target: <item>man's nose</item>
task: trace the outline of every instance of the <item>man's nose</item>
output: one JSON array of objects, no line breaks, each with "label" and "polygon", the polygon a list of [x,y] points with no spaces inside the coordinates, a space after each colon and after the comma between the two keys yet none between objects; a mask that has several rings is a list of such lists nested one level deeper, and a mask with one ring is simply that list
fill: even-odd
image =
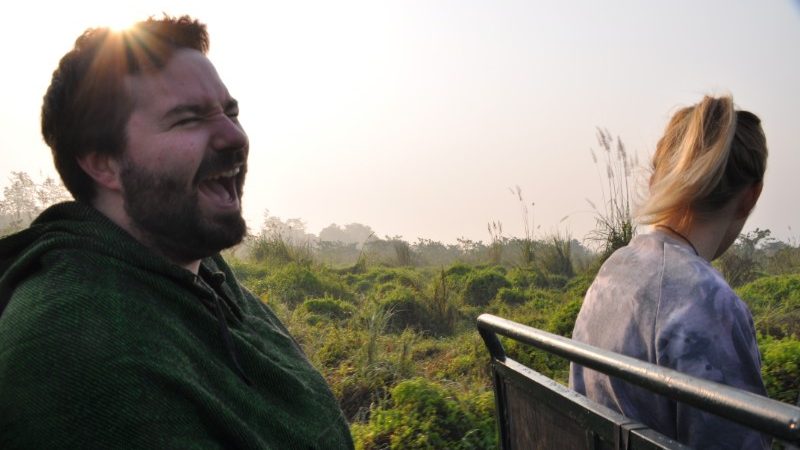
[{"label": "man's nose", "polygon": [[217,151],[223,151],[240,150],[248,146],[248,138],[246,133],[236,119],[221,114],[214,122],[214,129],[211,144],[213,149]]}]

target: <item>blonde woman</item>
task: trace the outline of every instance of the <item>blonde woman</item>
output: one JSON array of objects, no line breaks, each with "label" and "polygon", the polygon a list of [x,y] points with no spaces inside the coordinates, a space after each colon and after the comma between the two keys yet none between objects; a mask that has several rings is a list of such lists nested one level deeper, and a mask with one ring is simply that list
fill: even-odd
[{"label": "blonde woman", "polygon": [[[709,380],[766,395],[760,372],[760,360],[751,313],[710,263],[729,248],[741,231],[761,192],[767,157],[766,141],[758,118],[752,113],[735,110],[731,97],[705,97],[699,104],[679,110],[671,119],[653,157],[648,197],[637,213],[640,223],[652,225],[652,230],[633,239],[628,246],[616,251],[604,264],[586,295],[573,332],[574,339]],[[754,431],[580,366],[572,365],[569,384],[579,392],[694,448],[768,448],[768,440]]]}]

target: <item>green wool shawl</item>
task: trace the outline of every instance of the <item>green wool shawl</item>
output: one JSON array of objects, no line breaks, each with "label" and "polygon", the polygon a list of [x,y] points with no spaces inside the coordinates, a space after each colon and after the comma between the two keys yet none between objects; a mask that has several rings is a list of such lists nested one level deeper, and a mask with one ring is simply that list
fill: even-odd
[{"label": "green wool shawl", "polygon": [[328,386],[269,308],[240,286],[220,255],[203,260],[199,276],[156,255],[93,208],[75,201],[50,207],[27,229],[0,241],[0,448],[149,448],[337,449],[353,447],[348,426]]}]

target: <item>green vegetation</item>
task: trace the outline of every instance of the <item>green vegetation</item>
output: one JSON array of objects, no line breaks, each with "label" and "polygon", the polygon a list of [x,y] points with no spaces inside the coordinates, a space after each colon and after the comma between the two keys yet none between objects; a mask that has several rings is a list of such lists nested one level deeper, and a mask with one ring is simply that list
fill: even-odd
[{"label": "green vegetation", "polygon": [[[508,239],[501,236],[499,224],[489,230],[497,233],[490,244],[463,240],[453,246],[422,239],[411,245],[398,237],[376,238],[372,234],[361,243],[291,241],[264,233],[228,255],[239,278],[275,310],[328,381],[350,422],[358,449],[479,449],[496,447],[494,401],[488,367],[488,354],[474,326],[477,315],[486,312],[569,337],[582,300],[605,253],[604,248],[590,260],[577,264],[572,256],[591,254],[574,240],[556,235],[538,240]],[[746,283],[736,290],[753,312],[763,360],[763,376],[771,397],[795,404],[800,389],[800,264],[788,267],[775,261],[800,261],[800,248],[763,239],[753,244],[752,239],[765,233],[758,231],[743,235],[731,252],[748,252],[739,257],[756,261]],[[509,340],[502,340],[509,356],[560,382],[567,383],[567,361]]]}]

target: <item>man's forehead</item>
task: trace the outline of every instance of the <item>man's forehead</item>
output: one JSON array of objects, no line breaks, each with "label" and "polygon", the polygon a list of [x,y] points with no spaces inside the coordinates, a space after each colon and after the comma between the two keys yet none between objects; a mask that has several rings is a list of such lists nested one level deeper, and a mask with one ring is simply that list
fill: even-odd
[{"label": "man's forehead", "polygon": [[211,103],[228,103],[231,99],[230,95],[211,62],[201,52],[191,49],[179,49],[174,53],[161,70],[126,76],[125,83],[134,107],[146,107],[171,108],[177,104],[186,103],[206,104]]}]

